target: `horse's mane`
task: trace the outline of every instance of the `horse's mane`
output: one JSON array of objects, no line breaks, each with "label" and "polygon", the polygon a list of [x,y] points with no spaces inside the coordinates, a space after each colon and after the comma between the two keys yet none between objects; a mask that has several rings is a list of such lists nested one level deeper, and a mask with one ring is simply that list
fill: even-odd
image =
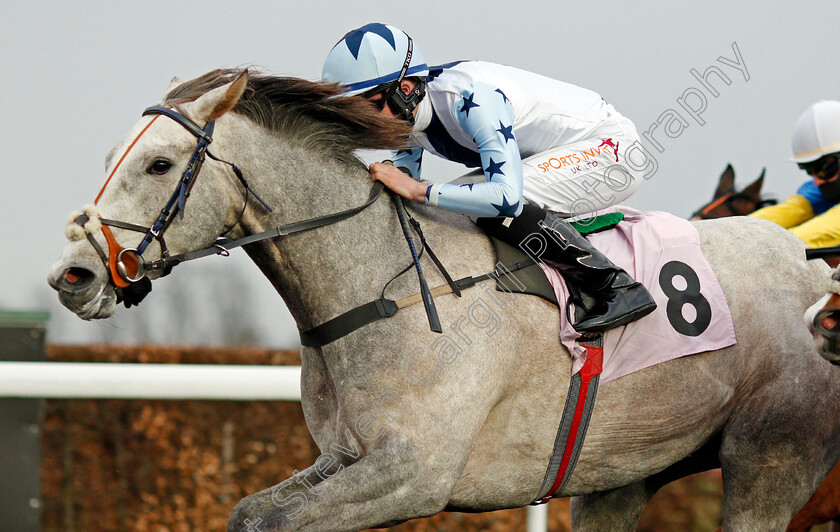
[{"label": "horse's mane", "polygon": [[[309,81],[297,78],[275,76],[249,71],[247,89],[233,110],[266,129],[293,138],[295,143],[349,162],[356,160],[353,151],[359,149],[399,149],[405,147],[412,130],[406,122],[382,115],[364,99],[358,96],[341,96],[343,91],[340,85]],[[241,73],[240,69],[217,69],[177,86],[166,95],[163,104],[170,105],[192,101],[209,91],[232,81]]]}]

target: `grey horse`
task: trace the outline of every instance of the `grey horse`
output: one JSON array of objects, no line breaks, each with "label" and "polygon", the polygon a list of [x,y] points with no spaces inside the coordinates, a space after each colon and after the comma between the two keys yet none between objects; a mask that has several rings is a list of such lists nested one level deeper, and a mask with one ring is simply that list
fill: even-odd
[{"label": "grey horse", "polygon": [[[558,308],[537,297],[501,295],[487,283],[462,293],[435,298],[445,334],[430,333],[423,305],[412,305],[322,347],[302,347],[302,406],[309,429],[322,454],[311,467],[236,504],[228,530],[353,530],[392,525],[445,510],[479,512],[527,505],[540,494],[570,379],[571,360],[558,341]],[[696,222],[704,253],[717,275],[730,307],[738,341],[737,345],[660,364],[602,385],[575,472],[558,497],[570,497],[575,531],[632,531],[648,499],[665,483],[693,472],[722,467],[724,486],[723,521],[726,531],[782,531],[840,457],[840,380],[837,369],[818,356],[801,316],[818,297],[827,266],[803,260],[803,243],[771,222],[733,218]],[[174,80],[162,102],[199,125],[199,133],[166,116],[144,116],[108,158],[109,179],[96,204],[67,226],[70,242],[48,276],[64,305],[86,319],[108,318],[117,302],[116,280],[90,240],[111,253],[97,217],[150,227],[184,172],[205,122],[216,120],[210,152],[220,159],[234,162],[273,213],[253,199],[228,164],[207,158],[192,189],[182,218],[173,218],[164,237],[170,256],[205,248],[230,227],[229,238],[257,234],[276,226],[365,205],[372,186],[364,165],[352,153],[359,148],[398,148],[409,135],[406,127],[381,117],[363,99],[340,97],[337,86],[229,70],[212,72],[184,84]],[[244,248],[281,295],[301,329],[308,329],[380,296],[385,284],[412,262],[392,202],[380,199],[353,217],[311,231],[254,242]],[[492,245],[466,217],[411,204],[431,247],[456,279],[494,269]],[[402,275],[386,287],[386,296],[395,299],[417,293],[417,276]],[[112,226],[114,245],[132,246],[142,237],[133,230]],[[431,286],[446,284],[425,254],[421,259]],[[154,238],[143,256],[150,263],[161,256],[160,241]]]}]

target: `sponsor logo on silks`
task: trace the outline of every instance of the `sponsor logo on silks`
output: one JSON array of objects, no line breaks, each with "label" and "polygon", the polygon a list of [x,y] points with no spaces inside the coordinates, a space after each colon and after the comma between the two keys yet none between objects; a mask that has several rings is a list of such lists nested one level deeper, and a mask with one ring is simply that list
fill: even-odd
[{"label": "sponsor logo on silks", "polygon": [[554,156],[536,165],[543,172],[548,172],[552,169],[559,169],[565,167],[571,167],[572,173],[581,172],[587,173],[597,167],[598,163],[595,158],[602,155],[602,149],[605,155],[609,154],[609,148],[613,151],[616,162],[618,162],[618,155],[619,143],[611,138],[603,139],[599,146],[561,156]]},{"label": "sponsor logo on silks", "polygon": [[602,139],[602,143],[598,146],[600,147],[607,146],[611,148],[614,152],[615,160],[617,163],[619,159],[618,155],[619,145],[619,141],[613,142],[612,138],[608,138],[606,139]]}]

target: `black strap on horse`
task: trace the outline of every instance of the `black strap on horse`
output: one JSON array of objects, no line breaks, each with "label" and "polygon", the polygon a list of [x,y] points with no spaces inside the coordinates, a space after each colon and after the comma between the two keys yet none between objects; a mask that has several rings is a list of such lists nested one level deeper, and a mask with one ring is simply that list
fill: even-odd
[{"label": "black strap on horse", "polygon": [[[247,206],[248,194],[253,195],[271,212],[272,210],[247,183],[239,169],[233,164],[216,157],[209,152],[208,148],[213,139],[214,122],[210,121],[202,128],[173,108],[160,106],[146,108],[142,115],[164,115],[177,122],[198,139],[195,149],[175,189],[153,224],[147,227],[115,220],[100,218],[103,234],[109,246],[120,250],[108,255],[95,244],[91,234],[86,235],[102,259],[116,287],[117,299],[125,303],[126,307],[138,304],[151,289],[151,283],[145,272],[145,261],[142,255],[152,241],[158,241],[161,251],[161,256],[164,260],[170,256],[164,240],[164,234],[174,220],[176,214],[183,216],[186,202],[203,164],[206,155],[215,160],[231,166],[237,177],[246,189],[245,205]],[[113,237],[108,226],[144,233],[143,239],[136,248],[122,248]],[[164,263],[159,265],[162,275],[168,274],[171,269],[171,264]],[[83,226],[88,220],[85,214],[75,220],[78,225]]]},{"label": "black strap on horse", "polygon": [[[329,225],[349,218],[366,209],[378,199],[385,187],[381,182],[376,182],[364,204],[340,212],[278,226],[269,230],[235,240],[220,238],[210,247],[177,255],[161,258],[149,263],[147,269],[168,272],[174,266],[183,262],[211,255],[220,255],[227,256],[232,249],[270,238],[283,237]],[[306,341],[312,345],[324,345],[344,336],[373,321],[394,315],[398,309],[392,300],[383,297],[351,310],[332,320],[307,331],[301,331],[301,341]],[[460,291],[465,285],[454,282],[446,269],[428,245],[421,231],[419,222],[408,214],[401,201],[397,209],[399,216],[401,205],[403,217],[401,223],[414,258],[416,261],[416,253],[407,223],[412,224],[420,237],[424,247],[446,280],[451,291],[460,297]],[[438,332],[442,331],[431,293],[419,267],[419,263],[414,262],[419,271],[424,304],[427,300],[431,303],[427,310],[431,330]],[[468,286],[489,276],[483,276]],[[461,280],[467,282],[472,277]]]},{"label": "black strap on horse", "polygon": [[[390,317],[396,314],[398,310],[420,302],[423,298],[422,294],[416,294],[397,300],[382,297],[359,306],[315,327],[305,330],[299,330],[301,346],[321,348],[365,326],[384,318]],[[431,295],[439,296],[449,293],[454,293],[460,297],[460,291],[470,288],[483,281],[507,276],[512,272],[534,265],[532,258],[515,263],[511,266],[500,266],[492,271],[476,277],[468,276],[437,287],[430,290]]]},{"label": "black strap on horse", "polygon": [[835,247],[812,248],[806,249],[805,252],[806,260],[810,260],[814,259],[823,258],[840,257],[840,246],[833,246]]},{"label": "black strap on horse", "polygon": [[364,204],[340,212],[278,226],[269,230],[238,239],[220,238],[210,247],[169,257],[158,259],[150,263],[148,268],[154,270],[172,267],[183,262],[211,255],[227,255],[230,250],[242,246],[270,238],[281,237],[310,230],[328,225],[347,219],[364,210],[375,202],[382,193],[384,186],[381,182],[376,182],[373,187],[367,200]]},{"label": "black strap on horse", "polygon": [[461,297],[461,293],[459,288],[453,280],[441,262],[426,241],[418,221],[414,218],[406,211],[408,219],[420,239],[424,249],[428,252],[429,256],[443,276],[451,288],[453,293],[458,297]]}]

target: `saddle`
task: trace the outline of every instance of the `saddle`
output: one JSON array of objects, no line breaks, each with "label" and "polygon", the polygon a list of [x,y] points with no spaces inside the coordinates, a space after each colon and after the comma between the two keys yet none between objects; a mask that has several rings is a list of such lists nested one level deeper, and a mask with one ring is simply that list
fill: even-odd
[{"label": "saddle", "polygon": [[[496,252],[499,275],[496,280],[496,290],[504,292],[524,294],[537,296],[555,305],[559,305],[554,289],[540,266],[521,250],[496,238],[490,237]],[[608,230],[614,227],[624,219],[624,214],[619,212],[613,212],[598,216],[586,223],[572,222],[571,225],[583,236]],[[571,295],[567,305],[575,304],[576,317],[580,317],[590,310],[596,301],[579,287],[566,283]],[[514,266],[530,262],[532,264],[513,270]]]}]

